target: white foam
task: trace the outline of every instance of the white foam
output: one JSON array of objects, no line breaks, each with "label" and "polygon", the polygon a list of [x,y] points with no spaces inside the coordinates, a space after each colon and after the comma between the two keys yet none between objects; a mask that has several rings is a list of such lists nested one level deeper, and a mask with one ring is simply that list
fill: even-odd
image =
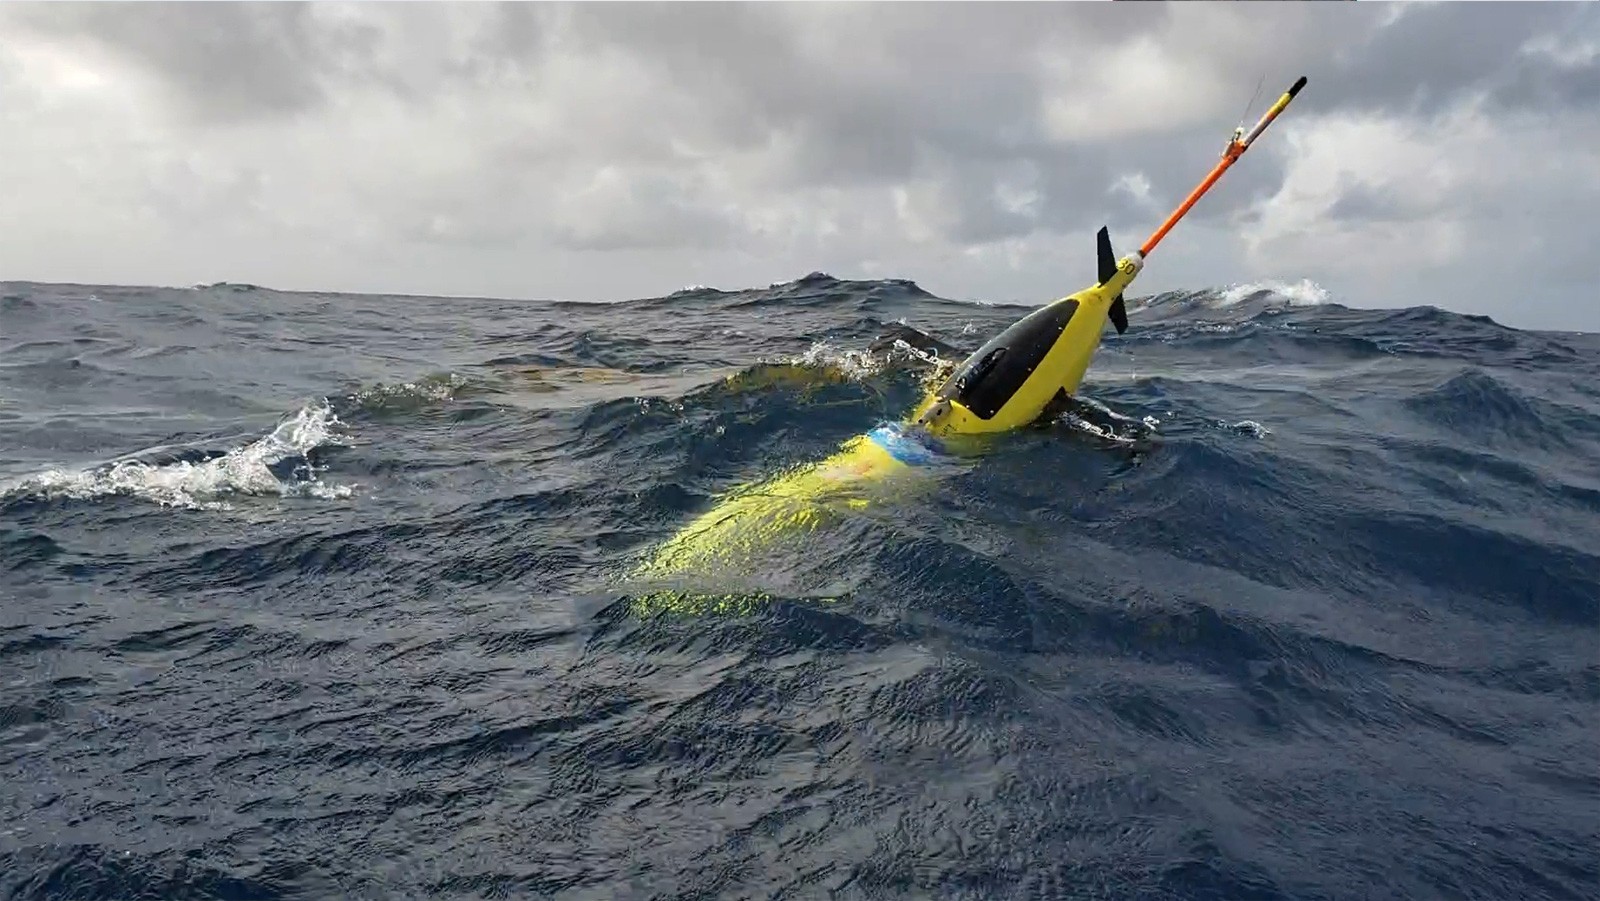
[{"label": "white foam", "polygon": [[865,350],[842,347],[825,340],[816,341],[806,352],[784,359],[760,358],[759,363],[788,365],[820,370],[831,370],[851,381],[861,382],[879,375],[899,361],[912,357],[936,368],[948,364],[934,352],[926,352],[897,337],[886,350],[880,354]]},{"label": "white foam", "polygon": [[896,338],[892,347],[899,351],[933,365],[939,365],[941,361],[937,354],[937,349],[930,352],[926,352],[910,344],[903,339]]},{"label": "white foam", "polygon": [[397,405],[415,401],[430,402],[441,402],[452,400],[459,389],[468,385],[466,378],[450,373],[444,376],[425,378],[416,382],[408,382],[391,385],[379,384],[359,391],[351,395],[351,399],[364,407],[373,407],[393,404]]},{"label": "white foam", "polygon": [[60,498],[78,500],[117,495],[137,497],[164,506],[213,510],[231,508],[222,498],[231,495],[264,496],[306,496],[327,499],[350,497],[352,487],[327,484],[315,477],[289,483],[281,482],[268,467],[285,459],[304,455],[321,446],[344,443],[336,431],[343,426],[325,401],[319,406],[307,406],[279,424],[269,435],[215,458],[196,463],[187,461],[155,465],[136,460],[122,460],[80,471],[53,469],[0,488],[0,496],[30,495],[48,500]]},{"label": "white foam", "polygon": [[1105,416],[1127,423],[1139,423],[1152,424],[1148,416],[1142,419],[1129,416],[1116,411],[1097,399],[1084,395],[1080,395],[1075,398],[1077,402],[1085,406],[1093,408]]},{"label": "white foam", "polygon": [[1234,305],[1254,294],[1264,291],[1283,299],[1296,306],[1313,306],[1328,302],[1330,295],[1326,290],[1309,279],[1302,279],[1297,282],[1291,283],[1268,281],[1236,284],[1220,292],[1218,306],[1225,307]]},{"label": "white foam", "polygon": [[1133,444],[1135,439],[1129,436],[1121,435],[1110,429],[1085,419],[1073,413],[1069,412],[1062,415],[1059,420],[1074,428],[1120,444]]},{"label": "white foam", "polygon": [[1250,435],[1256,438],[1262,438],[1271,433],[1271,430],[1256,421],[1250,420],[1244,420],[1225,426],[1234,431]]},{"label": "white foam", "polygon": [[790,363],[808,368],[835,369],[851,380],[859,381],[870,377],[881,371],[885,362],[868,351],[838,347],[826,341],[816,341],[806,352],[791,359]]}]

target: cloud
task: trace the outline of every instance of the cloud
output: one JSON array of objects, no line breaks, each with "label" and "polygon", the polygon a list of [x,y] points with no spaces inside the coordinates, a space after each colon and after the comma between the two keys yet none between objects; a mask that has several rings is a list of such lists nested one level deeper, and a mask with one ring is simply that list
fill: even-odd
[{"label": "cloud", "polygon": [[[172,283],[232,279],[301,288],[613,298],[667,293],[685,284],[762,285],[812,271],[910,277],[941,294],[988,299],[1042,299],[1063,293],[1093,273],[1093,230],[1108,222],[1120,248],[1134,246],[1213,164],[1233,124],[1257,114],[1298,74],[1310,76],[1308,91],[1163,245],[1140,280],[1143,290],[1312,277],[1352,304],[1434,303],[1527,324],[1597,328],[1594,204],[1600,196],[1592,148],[1600,96],[1600,18],[1585,4],[1026,4],[997,8],[966,4],[8,4],[0,7],[0,129],[8,143],[0,187],[13,213],[0,227],[0,259],[9,278]],[[1526,272],[1508,253],[1542,260],[1537,297],[1513,296]]]},{"label": "cloud", "polygon": [[1566,312],[1562,296],[1591,307],[1597,272],[1589,250],[1597,234],[1583,223],[1600,200],[1600,125],[1591,117],[1572,123],[1530,111],[1497,114],[1489,97],[1478,95],[1428,118],[1347,113],[1309,117],[1280,136],[1288,172],[1279,191],[1258,205],[1256,226],[1246,234],[1246,263],[1300,272],[1314,279],[1344,279],[1371,285],[1367,299],[1381,305],[1398,305],[1417,292],[1432,291],[1438,305],[1555,322]]},{"label": "cloud", "polygon": [[12,12],[15,25],[28,29],[93,64],[122,66],[124,77],[147,77],[177,107],[203,124],[257,116],[279,116],[311,108],[325,101],[321,76],[337,65],[352,36],[328,19],[314,19],[310,7],[290,4],[194,4],[152,3],[140,6],[113,4],[19,4]]}]

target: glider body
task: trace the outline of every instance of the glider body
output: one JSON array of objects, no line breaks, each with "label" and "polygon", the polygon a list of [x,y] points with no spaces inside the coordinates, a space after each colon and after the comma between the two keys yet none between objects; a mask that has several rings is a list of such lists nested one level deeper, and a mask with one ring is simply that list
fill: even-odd
[{"label": "glider body", "polygon": [[1248,133],[1236,130],[1219,163],[1139,249],[1117,260],[1105,227],[1097,235],[1098,282],[1033,311],[982,345],[922,400],[903,423],[886,423],[843,444],[832,456],[733,491],[655,550],[634,573],[639,577],[658,577],[711,570],[736,563],[780,537],[808,533],[840,513],[862,509],[878,497],[904,498],[909,491],[927,489],[940,471],[962,458],[963,439],[1019,429],[1055,415],[1077,391],[1100,344],[1108,321],[1122,334],[1128,326],[1123,294],[1142,269],[1146,258],[1163,237],[1241,155],[1307,82],[1303,77],[1277,101]]}]

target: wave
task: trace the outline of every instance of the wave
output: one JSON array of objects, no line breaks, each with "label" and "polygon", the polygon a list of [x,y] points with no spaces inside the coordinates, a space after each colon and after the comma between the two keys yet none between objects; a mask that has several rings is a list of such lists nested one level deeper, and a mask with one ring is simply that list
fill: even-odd
[{"label": "wave", "polygon": [[219,453],[198,448],[153,448],[127,458],[80,470],[51,469],[0,487],[0,500],[89,500],[116,496],[136,498],[166,507],[212,510],[230,510],[229,496],[309,497],[327,499],[350,498],[354,487],[323,482],[312,457],[317,449],[343,443],[340,431],[341,423],[326,400],[319,405],[303,407],[261,438]]},{"label": "wave", "polygon": [[[0,490],[0,659],[13,672],[0,716],[0,805],[10,813],[0,895],[408,896],[485,891],[613,894],[632,874],[653,873],[663,894],[913,894],[955,885],[971,894],[1060,896],[1087,885],[1161,897],[1580,896],[1597,878],[1589,826],[1600,783],[1590,750],[1600,688],[1591,639],[1600,620],[1600,398],[1597,338],[1525,331],[1428,307],[1353,309],[1291,281],[1150,296],[1125,336],[1108,331],[1080,395],[1054,422],[999,437],[922,487],[847,510],[706,586],[627,583],[633,564],[733,492],[818,461],[881,420],[899,420],[941,373],[1029,308],[920,297],[912,285],[814,277],[768,287],[599,304],[82,287],[53,294],[0,285],[0,466],[27,477]],[[430,871],[372,865],[372,848],[412,848]],[[498,806],[509,774],[529,788]]]},{"label": "wave", "polygon": [[346,400],[352,407],[368,414],[407,412],[453,400],[481,386],[466,377],[454,372],[428,374],[412,381],[393,383],[378,383],[366,388],[358,388],[347,395]]},{"label": "wave", "polygon": [[1302,279],[1297,282],[1289,283],[1274,281],[1255,282],[1232,285],[1215,293],[1217,306],[1227,308],[1248,300],[1280,299],[1292,306],[1317,306],[1328,302],[1331,296],[1326,289],[1309,279]]}]

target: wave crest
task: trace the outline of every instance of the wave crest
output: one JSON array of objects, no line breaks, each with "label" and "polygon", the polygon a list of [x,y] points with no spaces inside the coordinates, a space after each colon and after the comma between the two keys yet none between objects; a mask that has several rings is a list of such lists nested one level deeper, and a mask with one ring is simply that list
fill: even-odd
[{"label": "wave crest", "polygon": [[52,469],[0,489],[0,498],[31,498],[39,500],[89,500],[113,496],[133,497],[167,507],[212,510],[232,509],[223,498],[234,495],[291,497],[344,498],[352,495],[352,486],[327,484],[317,475],[321,471],[309,458],[317,448],[345,443],[340,433],[342,424],[326,400],[319,405],[308,405],[285,419],[267,436],[217,455],[155,463],[140,459],[124,459],[82,470]]},{"label": "wave crest", "polygon": [[1327,290],[1310,279],[1306,278],[1292,283],[1276,281],[1265,281],[1235,284],[1218,292],[1216,305],[1220,307],[1231,307],[1247,299],[1287,301],[1290,306],[1318,306],[1328,302],[1331,296]]},{"label": "wave crest", "polygon": [[437,373],[424,376],[413,381],[393,384],[380,383],[352,392],[347,398],[360,410],[370,413],[411,411],[434,404],[452,400],[472,385],[468,380],[454,373]]}]

